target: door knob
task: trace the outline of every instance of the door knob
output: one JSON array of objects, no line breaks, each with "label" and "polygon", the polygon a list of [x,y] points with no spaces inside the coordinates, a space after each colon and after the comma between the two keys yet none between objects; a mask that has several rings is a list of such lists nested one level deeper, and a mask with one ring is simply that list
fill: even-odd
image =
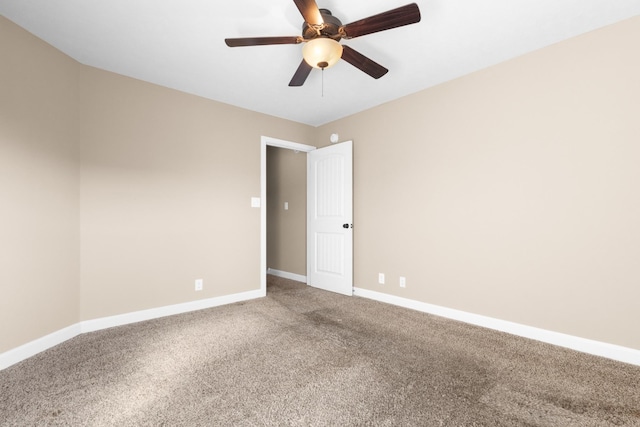
[{"label": "door knob", "polygon": [[347,229],[349,228],[353,228],[353,224],[351,224],[345,223],[347,224],[343,224],[343,228]]}]

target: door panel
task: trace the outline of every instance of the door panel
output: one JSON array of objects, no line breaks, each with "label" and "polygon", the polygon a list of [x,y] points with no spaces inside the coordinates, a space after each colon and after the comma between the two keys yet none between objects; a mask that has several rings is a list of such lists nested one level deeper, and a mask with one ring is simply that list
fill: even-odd
[{"label": "door panel", "polygon": [[309,285],[323,289],[347,295],[353,295],[353,240],[352,217],[352,142],[349,141],[312,151],[307,154],[307,280]]}]

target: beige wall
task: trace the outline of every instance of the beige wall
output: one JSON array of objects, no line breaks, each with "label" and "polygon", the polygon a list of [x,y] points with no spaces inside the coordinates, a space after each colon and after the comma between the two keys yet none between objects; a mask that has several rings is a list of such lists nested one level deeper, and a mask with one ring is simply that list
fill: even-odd
[{"label": "beige wall", "polygon": [[[306,153],[298,152],[284,148],[268,147],[267,154],[267,267],[282,271],[306,276]],[[284,209],[284,202],[288,202],[289,210]]]},{"label": "beige wall", "polygon": [[76,123],[78,64],[66,56],[0,16],[0,353],[78,322],[79,279],[78,275],[79,247],[78,215],[79,193]]},{"label": "beige wall", "polygon": [[[313,128],[215,102],[88,67],[82,67],[80,82],[81,104],[80,131],[81,150],[82,282],[81,315],[83,320],[259,289],[260,244],[260,210],[250,207],[250,197],[260,195],[260,135],[304,142],[311,140]],[[195,293],[194,279],[204,279],[204,291]]]},{"label": "beige wall", "polygon": [[[259,287],[259,210],[249,208],[249,198],[259,194],[259,136],[264,135],[321,146],[333,131],[354,142],[355,286],[578,336],[640,349],[638,322],[640,238],[640,200],[637,195],[640,122],[640,62],[635,41],[640,39],[640,18],[614,25],[316,129],[247,111],[82,66],[0,17],[0,216],[0,353],[79,321],[249,290]],[[203,277],[205,289],[195,294],[192,281]],[[387,273],[387,285],[377,285],[377,272]],[[396,286],[399,275],[407,276],[407,289]]]},{"label": "beige wall", "polygon": [[[303,142],[311,141],[314,129],[308,126],[244,110],[80,65],[0,16],[0,200],[2,204],[0,211],[0,353],[81,321],[123,313],[259,289],[259,209],[250,208],[250,197],[260,195],[260,139],[262,135]],[[193,280],[204,278],[204,291],[195,293]]]},{"label": "beige wall", "polygon": [[[640,18],[636,18],[547,48],[319,128],[316,145],[324,145],[332,131],[354,141],[354,260],[355,286],[582,337],[640,349],[640,309],[640,195],[640,139],[640,54]],[[387,285],[377,284],[377,272],[387,273]],[[407,276],[407,289],[398,288],[398,276]]]}]

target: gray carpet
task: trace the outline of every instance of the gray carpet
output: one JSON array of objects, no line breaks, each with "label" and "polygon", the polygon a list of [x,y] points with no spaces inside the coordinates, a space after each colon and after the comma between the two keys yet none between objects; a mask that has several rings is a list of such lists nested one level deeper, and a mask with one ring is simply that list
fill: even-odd
[{"label": "gray carpet", "polygon": [[640,368],[356,297],[343,297],[270,275],[267,298],[220,307],[82,335],[0,372],[0,426],[72,425],[77,426],[258,426],[266,425],[345,426],[640,426]]}]

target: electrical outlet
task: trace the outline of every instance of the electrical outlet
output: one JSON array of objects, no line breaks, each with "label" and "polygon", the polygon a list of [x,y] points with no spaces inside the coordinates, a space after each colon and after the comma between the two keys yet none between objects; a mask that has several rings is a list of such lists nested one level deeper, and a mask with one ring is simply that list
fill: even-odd
[{"label": "electrical outlet", "polygon": [[406,278],[402,276],[399,279],[399,285],[401,288],[405,288],[406,286]]},{"label": "electrical outlet", "polygon": [[378,280],[379,284],[384,284],[385,282],[385,277],[384,273],[379,273],[379,275]]},{"label": "electrical outlet", "polygon": [[203,279],[196,279],[195,282],[195,291],[201,291],[203,288]]}]

